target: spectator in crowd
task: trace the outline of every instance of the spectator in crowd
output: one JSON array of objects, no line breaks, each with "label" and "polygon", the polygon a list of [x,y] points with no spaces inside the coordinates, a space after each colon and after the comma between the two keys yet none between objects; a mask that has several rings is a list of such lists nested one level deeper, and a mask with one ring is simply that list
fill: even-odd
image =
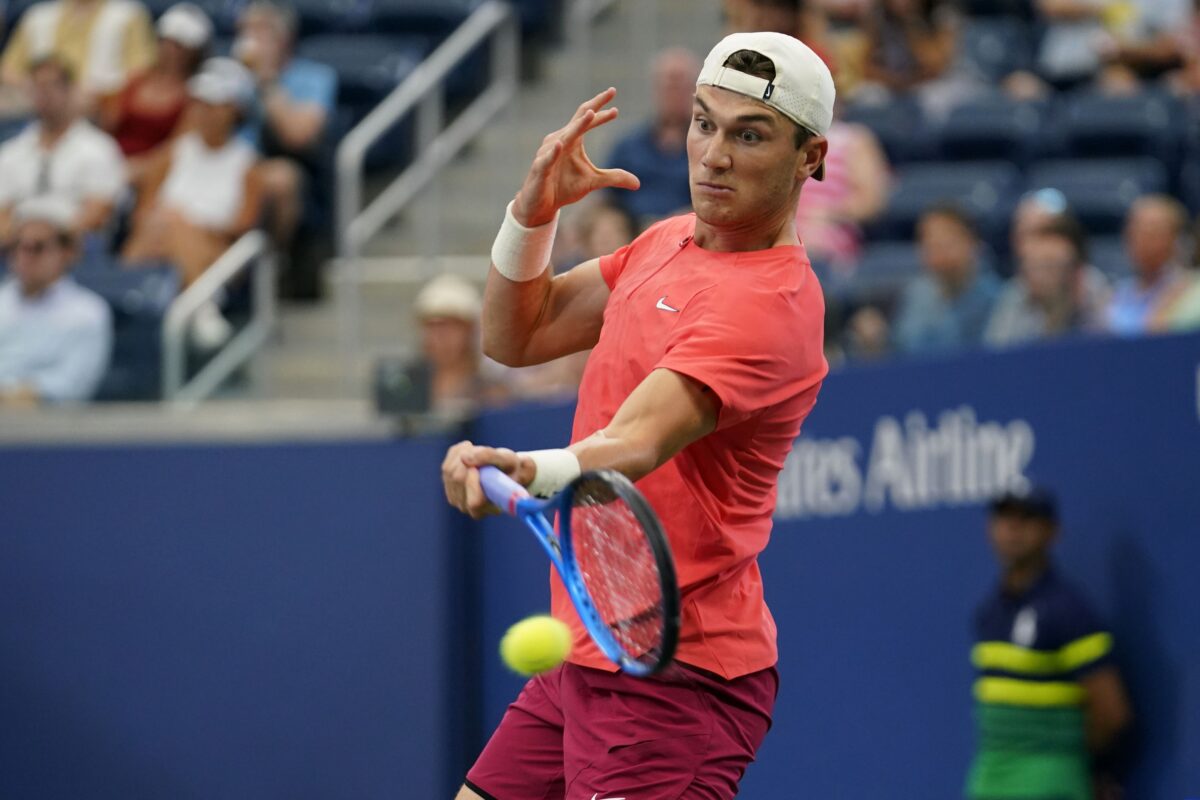
[{"label": "spectator in crowd", "polygon": [[1106,61],[1141,68],[1150,67],[1141,50],[1161,34],[1178,31],[1186,24],[1188,13],[1187,0],[1166,0],[1162,2],[1111,2],[1107,0],[1036,0],[1035,6],[1044,30],[1037,59],[1037,71],[1056,89],[1071,89],[1101,76]]},{"label": "spectator in crowd", "polygon": [[828,29],[828,22],[825,5],[818,0],[724,0],[723,5],[727,33],[762,31],[771,31],[788,34],[802,41],[812,49],[832,68],[833,54]]},{"label": "spectator in crowd", "polygon": [[979,92],[981,88],[967,70],[954,68],[958,52],[961,21],[953,5],[946,0],[880,0],[867,16],[864,26],[867,42],[863,84],[857,87],[856,98],[871,102],[883,96],[910,95],[916,98],[926,113],[935,117],[943,117],[957,104]]},{"label": "spectator in crowd", "polygon": [[281,253],[288,254],[298,228],[303,220],[306,192],[315,174],[328,124],[335,109],[338,89],[336,72],[328,66],[293,55],[298,19],[291,8],[273,0],[252,0],[241,14],[237,22],[238,35],[232,53],[252,71],[257,83],[257,104],[248,122],[246,135],[266,158],[261,168],[265,221],[268,230]]},{"label": "spectator in crowd", "polygon": [[482,301],[479,291],[468,281],[455,275],[441,275],[425,285],[416,298],[414,308],[420,327],[421,350],[431,369],[431,405],[435,412],[448,415],[466,414],[482,405],[496,403],[506,398],[507,390],[498,375],[502,368],[482,356],[479,329]]},{"label": "spectator in crowd", "polygon": [[895,322],[893,344],[901,352],[915,354],[952,351],[980,344],[991,310],[1000,290],[1000,282],[981,257],[980,243],[972,221],[962,210],[953,205],[937,205],[926,211],[918,222],[917,239],[925,274],[913,280],[903,293]]},{"label": "spectator in crowd", "polygon": [[104,231],[109,227],[117,203],[126,187],[125,169],[120,151],[113,139],[79,116],[73,93],[72,77],[69,68],[55,57],[35,63],[31,69],[31,95],[36,119],[18,135],[0,146],[0,241],[7,241],[12,237],[11,211],[22,200],[45,194],[57,195],[71,201],[78,210],[74,224],[76,231],[84,234]]},{"label": "spectator in crowd", "polygon": [[590,198],[579,207],[571,222],[556,240],[556,255],[551,259],[558,272],[576,265],[613,252],[631,242],[637,234],[635,221],[621,208],[605,200],[597,202]]},{"label": "spectator in crowd", "polygon": [[154,59],[155,44],[150,15],[143,4],[134,0],[48,0],[33,4],[24,14],[0,58],[0,80],[9,85],[21,85],[31,76],[34,66],[54,57],[76,78],[85,107],[100,96],[120,91],[129,76],[145,70]]},{"label": "spectator in crowd", "polygon": [[1022,256],[1016,275],[1008,281],[997,302],[985,332],[985,341],[992,346],[1008,346],[1084,331],[1095,331],[1103,328],[1105,311],[1110,295],[1108,281],[1098,269],[1089,265],[1085,233],[1077,221],[1067,214],[1060,214],[1035,231],[1022,245]]},{"label": "spectator in crowd", "polygon": [[1069,210],[1066,198],[1061,191],[1051,188],[1044,188],[1028,192],[1021,197],[1012,215],[1009,240],[1011,264],[1008,274],[1016,274],[1023,258],[1026,245],[1047,225]]},{"label": "spectator in crowd", "polygon": [[156,60],[146,71],[133,76],[121,92],[105,98],[99,110],[99,122],[116,140],[126,158],[132,181],[137,181],[149,156],[176,132],[188,103],[187,81],[193,76],[203,61],[212,36],[212,24],[202,10],[191,3],[183,2],[171,7],[156,23],[159,40]]},{"label": "spectator in crowd", "polygon": [[[253,99],[253,81],[243,66],[229,58],[213,58],[187,83],[192,102],[192,128],[161,150],[145,170],[132,229],[121,254],[128,264],[169,262],[179,270],[184,287],[191,284],[239,237],[255,226],[259,217],[261,194],[257,152],[236,134]],[[226,341],[233,332],[215,304],[208,304],[197,314],[194,338],[201,347],[214,348]]]},{"label": "spectator in crowd", "polygon": [[15,235],[9,260],[12,275],[0,284],[0,405],[26,405],[87,400],[94,394],[106,370],[112,346],[112,324],[110,308],[99,296],[75,283],[68,274],[79,255],[75,210],[66,198],[45,196],[24,200],[13,214]]},{"label": "spectator in crowd", "polygon": [[1179,57],[1179,67],[1165,75],[1166,83],[1179,95],[1200,95],[1200,0],[1193,0],[1191,16],[1188,22],[1175,32],[1174,36]]},{"label": "spectator in crowd", "polygon": [[687,169],[686,136],[692,119],[695,84],[701,64],[695,54],[683,48],[673,48],[657,54],[652,69],[655,111],[653,119],[638,130],[619,141],[609,159],[609,166],[628,170],[639,177],[642,186],[634,192],[611,190],[608,200],[633,217],[642,227],[660,218],[690,207],[691,203]]},{"label": "spectator in crowd", "polygon": [[1188,222],[1186,210],[1175,198],[1165,195],[1146,195],[1134,202],[1127,216],[1124,234],[1125,245],[1133,273],[1131,277],[1119,283],[1107,310],[1106,325],[1111,332],[1123,335],[1137,335],[1164,328],[1162,316],[1188,287],[1189,276],[1184,266],[1182,255],[1183,238]]},{"label": "spectator in crowd", "polygon": [[978,741],[965,792],[971,800],[1026,797],[1093,800],[1091,758],[1108,750],[1133,716],[1120,674],[1112,661],[1113,639],[1080,591],[1060,575],[1049,553],[1060,529],[1056,499],[1047,490],[1034,488],[1024,495],[1006,494],[991,504],[987,533],[1001,569],[1001,580],[976,609],[971,660],[978,673],[974,688]]},{"label": "spectator in crowd", "polygon": [[1139,24],[1101,40],[1099,49],[1105,64],[1104,72],[1131,83],[1156,79],[1182,67],[1195,47],[1200,44],[1200,2],[1190,3],[1186,0],[1166,0],[1165,2],[1143,3],[1137,8]]},{"label": "spectator in crowd", "polygon": [[863,236],[862,225],[874,219],[886,206],[890,185],[890,166],[882,147],[872,131],[864,125],[842,121],[835,104],[835,118],[826,135],[829,145],[821,180],[805,182],[797,208],[797,231],[809,257],[815,265],[829,267],[836,273],[851,273],[860,255]]}]

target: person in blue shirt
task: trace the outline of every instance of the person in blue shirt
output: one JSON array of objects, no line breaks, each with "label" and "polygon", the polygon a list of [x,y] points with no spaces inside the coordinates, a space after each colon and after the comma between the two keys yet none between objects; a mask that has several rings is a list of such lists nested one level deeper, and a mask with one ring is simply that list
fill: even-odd
[{"label": "person in blue shirt", "polygon": [[290,7],[271,0],[252,0],[239,15],[237,26],[238,34],[232,53],[254,73],[258,84],[257,103],[242,133],[267,157],[261,168],[267,228],[279,249],[286,251],[303,217],[305,192],[315,169],[326,130],[336,106],[338,86],[336,72],[327,65],[295,56],[293,51],[297,29],[297,17]]},{"label": "person in blue shirt", "polygon": [[1093,800],[1092,758],[1107,751],[1131,719],[1130,706],[1119,674],[1112,660],[1113,639],[1080,591],[1061,576],[1051,561],[1050,548],[1060,529],[1056,498],[1048,490],[1036,487],[1023,494],[1009,493],[992,502],[987,534],[1001,569],[1001,580],[976,609],[971,661],[978,674],[973,687],[978,735],[977,749],[967,781],[966,796],[971,800]]},{"label": "person in blue shirt", "polygon": [[15,237],[9,256],[10,277],[0,282],[0,406],[21,406],[87,400],[94,394],[108,368],[113,339],[111,310],[102,298],[72,281],[68,273],[79,257],[78,235],[74,228],[77,210],[67,198],[44,195],[25,200],[14,211]]},{"label": "person in blue shirt", "polygon": [[983,261],[978,237],[971,219],[954,204],[940,204],[928,208],[917,223],[917,238],[924,274],[912,280],[903,292],[892,331],[893,346],[901,353],[922,354],[956,351],[978,345],[1001,287],[999,279]]},{"label": "person in blue shirt", "polygon": [[1195,276],[1184,266],[1181,247],[1188,223],[1187,211],[1179,201],[1167,195],[1147,195],[1136,199],[1127,215],[1124,233],[1124,240],[1133,274],[1119,283],[1108,307],[1105,321],[1109,332],[1126,336],[1142,335],[1164,329],[1172,304],[1187,290]]},{"label": "person in blue shirt", "polygon": [[635,219],[641,229],[659,219],[691,207],[686,146],[687,131],[691,123],[696,81],[701,65],[695,54],[683,48],[672,48],[659,53],[653,64],[654,117],[640,128],[619,141],[610,156],[608,166],[626,170],[638,176],[642,184],[637,191],[610,190],[606,199]]}]

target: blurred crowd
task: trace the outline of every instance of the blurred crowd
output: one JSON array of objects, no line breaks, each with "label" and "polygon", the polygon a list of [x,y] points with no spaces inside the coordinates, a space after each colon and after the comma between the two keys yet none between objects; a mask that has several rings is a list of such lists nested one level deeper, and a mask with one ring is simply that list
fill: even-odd
[{"label": "blurred crowd", "polygon": [[[1007,346],[1070,335],[1136,335],[1200,327],[1196,214],[1200,211],[1200,0],[721,0],[728,30],[773,30],[799,36],[829,63],[839,87],[825,179],[804,185],[797,227],[827,296],[827,355],[833,363]],[[97,363],[65,391],[43,373],[52,364],[28,346],[32,332],[48,326],[63,335],[76,322],[74,306],[54,298],[90,295],[82,284],[63,294],[39,288],[46,274],[59,274],[51,286],[106,270],[158,269],[186,288],[243,232],[262,227],[288,263],[309,250],[296,243],[325,193],[317,190],[337,114],[339,72],[295,53],[299,23],[294,9],[278,0],[251,0],[224,23],[224,39],[201,7],[185,2],[157,9],[157,17],[137,0],[41,0],[14,10],[0,56],[0,275],[9,300],[0,305],[0,403],[51,402],[92,397],[109,350],[88,348]],[[690,207],[685,143],[699,58],[684,48],[655,53],[647,67],[655,109],[597,161],[637,173],[643,188],[590,199],[567,215],[555,250],[555,269],[564,269],[627,243],[652,222]],[[581,361],[518,372],[492,369],[471,338],[469,360],[487,374],[488,398],[571,394]],[[197,312],[190,331],[193,346],[211,353],[234,332],[219,298]],[[417,309],[424,327],[440,316]],[[455,302],[456,320],[471,303]]]},{"label": "blurred crowd", "polygon": [[[1103,171],[1110,162],[1072,151],[1052,125],[1030,133],[1011,126],[1013,115],[1065,116],[1074,98],[1097,98],[1119,104],[1133,98],[1164,98],[1164,108],[1200,121],[1200,1],[1174,0],[723,0],[727,30],[773,30],[801,37],[830,65],[839,86],[825,179],[804,184],[797,216],[799,234],[825,290],[828,314],[826,348],[831,364],[1002,348],[1071,336],[1132,336],[1200,328],[1200,226],[1199,175],[1179,168],[1180,153],[1154,151],[1159,139],[1133,140],[1139,119],[1113,133],[1110,154],[1140,145],[1180,179],[1150,190]],[[700,58],[686,49],[670,48],[656,54],[648,66],[655,111],[620,140],[600,165],[628,169],[642,180],[639,192],[614,191],[569,210],[554,256],[559,270],[620,247],[658,219],[690,210],[685,144]],[[1100,181],[1087,191],[1110,201],[1102,213],[1077,213],[1070,187],[1037,183],[1037,170],[1014,155],[1019,150],[1099,169]],[[537,370],[501,371],[481,360],[501,390],[489,397],[519,398],[569,394],[574,370],[549,365],[544,384]],[[917,188],[906,176],[924,173],[944,175],[1007,159],[1016,180],[1000,190],[987,182]],[[975,149],[949,155],[937,147],[950,123],[964,115]],[[994,107],[1009,121],[999,142],[987,139],[988,115],[969,115]],[[1184,141],[1180,149],[1200,159],[1200,141]],[[1014,58],[1010,47],[1026,47],[1028,59]],[[906,127],[894,130],[898,114]]]},{"label": "blurred crowd", "polygon": [[[19,404],[85,399],[94,395],[110,358],[112,331],[94,335],[101,299],[74,279],[71,273],[91,275],[109,270],[155,269],[172,273],[180,289],[189,286],[240,236],[257,226],[265,229],[286,261],[292,249],[312,189],[314,154],[320,151],[337,94],[337,75],[330,67],[293,55],[298,20],[290,7],[267,0],[253,0],[240,9],[232,42],[216,43],[213,23],[201,8],[185,1],[165,9],[157,19],[137,0],[43,0],[23,9],[0,54],[0,237],[5,255],[0,269],[9,273],[0,295],[0,403]],[[200,309],[189,330],[193,346],[211,352],[228,340],[234,331],[215,300]],[[74,350],[66,343],[87,340]],[[87,367],[68,365],[87,358]]]}]

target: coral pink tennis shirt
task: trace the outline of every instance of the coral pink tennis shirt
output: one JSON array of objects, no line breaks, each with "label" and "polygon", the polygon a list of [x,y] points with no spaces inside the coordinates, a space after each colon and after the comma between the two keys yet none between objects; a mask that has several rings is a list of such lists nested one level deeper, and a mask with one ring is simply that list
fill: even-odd
[{"label": "coral pink tennis shirt", "polygon": [[[757,557],[768,542],[776,500],[777,477],[806,416],[814,406],[827,366],[823,353],[824,297],[801,245],[746,252],[712,252],[691,241],[696,219],[690,214],[659,222],[628,246],[600,259],[600,270],[611,291],[599,340],[588,360],[580,388],[571,441],[578,441],[607,426],[628,395],[655,369],[670,369],[708,387],[720,405],[716,430],[686,448],[637,484],[659,515],[672,548],[682,596],[682,628],[676,659],[732,679],[776,664],[776,627],[765,602]],[[588,637],[556,575],[551,581],[553,614],[573,627],[572,663],[614,670]]]}]

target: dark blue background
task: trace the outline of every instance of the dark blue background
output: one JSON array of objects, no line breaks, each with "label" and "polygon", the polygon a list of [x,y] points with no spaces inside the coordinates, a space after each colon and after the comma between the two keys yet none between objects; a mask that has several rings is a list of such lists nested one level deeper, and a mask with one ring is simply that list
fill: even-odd
[{"label": "dark blue background", "polygon": [[[448,796],[522,682],[501,668],[495,646],[507,625],[548,605],[546,561],[534,539],[508,519],[474,526],[444,509],[437,468],[449,439],[434,437],[393,442],[304,445],[122,446],[0,449],[0,797],[342,798]],[[1029,474],[1060,489],[1065,520],[1060,559],[1111,623],[1137,708],[1130,797],[1167,799],[1200,796],[1200,511],[1199,336],[1155,340],[1065,345],[1005,355],[847,370],[830,377],[805,433],[811,440],[853,437],[867,450],[879,416],[972,407],[979,421],[1027,419],[1037,436]],[[957,798],[972,748],[968,621],[971,609],[995,579],[978,504],[780,522],[762,559],[769,601],[779,624],[783,682],[774,728],[744,784],[743,796]],[[563,406],[497,412],[480,417],[470,435],[477,441],[528,448],[562,445],[569,433],[571,408]]]}]

